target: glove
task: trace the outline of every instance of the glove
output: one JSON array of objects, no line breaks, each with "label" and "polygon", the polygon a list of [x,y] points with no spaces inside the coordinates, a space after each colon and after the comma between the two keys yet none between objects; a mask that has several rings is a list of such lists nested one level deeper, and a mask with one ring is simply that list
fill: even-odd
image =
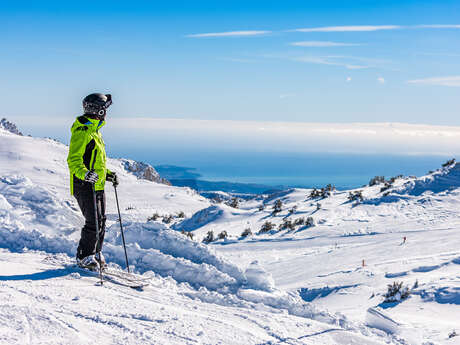
[{"label": "glove", "polygon": [[99,177],[97,173],[89,170],[89,171],[86,172],[84,180],[87,182],[94,184],[98,181]]},{"label": "glove", "polygon": [[119,181],[117,176],[115,172],[108,172],[106,176],[106,180],[113,183],[114,188],[115,187],[119,185]]}]

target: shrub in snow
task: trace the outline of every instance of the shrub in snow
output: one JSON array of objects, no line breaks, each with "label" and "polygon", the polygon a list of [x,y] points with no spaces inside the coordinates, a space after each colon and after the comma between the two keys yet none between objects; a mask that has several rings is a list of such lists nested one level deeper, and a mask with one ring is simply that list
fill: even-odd
[{"label": "shrub in snow", "polygon": [[302,217],[295,219],[293,225],[296,226],[300,226],[305,224],[305,219]]},{"label": "shrub in snow", "polygon": [[316,189],[316,188],[312,190],[309,196],[311,198],[317,198],[319,197],[326,198],[332,195],[332,192],[336,190],[336,189],[333,185],[329,184],[327,186],[320,189],[321,190]]},{"label": "shrub in snow", "polygon": [[320,210],[322,206],[320,203],[317,203],[316,206],[316,210]]},{"label": "shrub in snow", "polygon": [[265,209],[265,205],[263,204],[261,204],[258,209],[259,211],[263,211]]},{"label": "shrub in snow", "polygon": [[274,204],[273,209],[273,215],[275,215],[280,212],[282,211],[282,202],[279,198]]},{"label": "shrub in snow", "polygon": [[311,191],[311,192],[309,196],[311,198],[317,198],[321,196],[321,192],[315,188]]},{"label": "shrub in snow", "polygon": [[147,221],[154,221],[158,220],[158,219],[160,216],[157,212],[155,213],[151,216],[147,218]]},{"label": "shrub in snow", "polygon": [[211,199],[211,202],[218,204],[222,202],[224,200],[219,196],[217,195]]},{"label": "shrub in snow", "polygon": [[294,214],[297,210],[297,206],[293,206],[289,211],[289,215],[290,215]]},{"label": "shrub in snow", "polygon": [[295,230],[295,228],[293,222],[290,220],[286,220],[281,224],[279,226],[279,230]]},{"label": "shrub in snow", "polygon": [[305,220],[305,224],[307,227],[311,227],[315,226],[315,223],[313,217],[307,217],[306,222]]},{"label": "shrub in snow", "polygon": [[194,240],[193,239],[194,236],[192,232],[186,232],[183,230],[182,229],[181,233],[188,237],[190,240]]},{"label": "shrub in snow", "polygon": [[403,282],[396,282],[396,281],[392,283],[394,284],[390,284],[389,283],[387,292],[384,297],[385,297],[384,303],[397,302],[399,302],[409,297],[411,292],[409,288],[403,286]]},{"label": "shrub in snow", "polygon": [[332,195],[332,192],[335,191],[336,188],[330,184],[327,185],[327,186],[321,189],[321,197],[326,198]]},{"label": "shrub in snow", "polygon": [[177,214],[177,218],[185,218],[185,213],[182,211],[181,211]]},{"label": "shrub in snow", "polygon": [[226,239],[228,236],[227,232],[224,230],[218,234],[218,239]]},{"label": "shrub in snow", "polygon": [[350,201],[363,201],[364,197],[363,199],[362,191],[357,191],[353,192],[349,192],[348,199]]},{"label": "shrub in snow", "polygon": [[129,206],[125,208],[126,211],[133,210],[136,208],[133,206]]},{"label": "shrub in snow", "polygon": [[214,232],[211,230],[210,232],[209,230],[206,236],[203,240],[202,242],[207,243],[209,243],[215,241]]},{"label": "shrub in snow", "polygon": [[239,199],[237,197],[233,197],[228,203],[225,203],[229,206],[234,208],[238,208],[239,206]]},{"label": "shrub in snow", "polygon": [[172,222],[173,218],[173,216],[171,215],[167,215],[163,217],[162,220],[165,224],[168,224]]},{"label": "shrub in snow", "polygon": [[260,233],[265,233],[270,231],[273,230],[275,225],[272,223],[268,221],[266,221],[262,226],[259,232]]},{"label": "shrub in snow", "polygon": [[458,332],[457,334],[455,330],[453,330],[448,336],[449,340],[450,339],[454,337],[458,336]]},{"label": "shrub in snow", "polygon": [[447,167],[454,164],[456,161],[454,157],[453,159],[449,160],[443,164],[442,163],[442,167]]},{"label": "shrub in snow", "polygon": [[250,228],[247,228],[241,233],[241,237],[245,237],[253,235],[252,234],[252,232]]},{"label": "shrub in snow", "polygon": [[5,118],[2,118],[0,121],[0,128],[2,128],[10,132],[11,133],[22,136],[24,135],[20,132],[15,124],[9,121]]},{"label": "shrub in snow", "polygon": [[403,175],[396,175],[398,176],[391,177],[388,182],[392,184],[398,179],[404,178],[403,177]]},{"label": "shrub in snow", "polygon": [[372,186],[380,184],[385,182],[385,180],[384,176],[376,176],[372,178],[369,183],[369,186]]},{"label": "shrub in snow", "polygon": [[385,182],[385,183],[383,187],[381,187],[380,192],[384,192],[388,190],[394,186],[390,183],[386,181]]}]

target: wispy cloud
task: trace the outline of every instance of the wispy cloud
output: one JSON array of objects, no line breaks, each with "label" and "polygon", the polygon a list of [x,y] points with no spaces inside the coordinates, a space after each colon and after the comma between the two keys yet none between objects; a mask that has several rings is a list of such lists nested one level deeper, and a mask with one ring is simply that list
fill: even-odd
[{"label": "wispy cloud", "polygon": [[425,78],[423,79],[409,80],[408,83],[413,84],[426,85],[443,86],[456,87],[460,87],[460,75],[458,76],[437,77]]},{"label": "wispy cloud", "polygon": [[350,43],[335,42],[327,41],[302,41],[298,42],[293,42],[289,44],[293,46],[306,47],[332,47],[351,46],[358,46],[362,44]]},{"label": "wispy cloud", "polygon": [[226,32],[206,33],[194,34],[186,35],[186,37],[193,38],[202,38],[223,37],[240,37],[259,36],[269,34],[272,32],[270,31],[257,31],[251,30],[253,31],[232,31]]},{"label": "wispy cloud", "polygon": [[302,28],[291,30],[289,31],[304,32],[366,32],[371,31],[388,30],[392,30],[404,28],[402,26],[394,25],[376,25],[378,26],[372,25],[356,25],[354,26],[332,26],[324,27],[306,28]]},{"label": "wispy cloud", "polygon": [[417,25],[416,28],[423,28],[440,29],[460,29],[460,25],[454,24],[446,24],[448,25],[440,24],[436,24],[434,25]]},{"label": "wispy cloud", "polygon": [[286,94],[280,94],[279,97],[280,99],[284,99],[292,97],[294,97],[297,95],[292,93],[288,93]]},{"label": "wispy cloud", "polygon": [[[313,27],[309,28],[301,28],[290,30],[285,30],[285,32],[369,32],[385,30],[412,29],[460,29],[460,24],[423,24],[419,25],[406,26],[396,25],[360,25],[338,26]],[[241,37],[260,36],[273,33],[273,31],[265,30],[242,30],[238,31],[217,32],[209,33],[188,34],[186,37],[193,38]],[[290,45],[314,47],[330,47],[341,46],[360,45],[358,44],[354,44],[333,42],[313,41],[307,41],[305,42],[295,42]]]},{"label": "wispy cloud", "polygon": [[352,80],[352,78],[351,77],[347,77],[346,80],[346,82],[351,82]]},{"label": "wispy cloud", "polygon": [[343,57],[339,56],[335,57],[336,56],[302,56],[298,57],[291,58],[291,60],[300,62],[316,64],[335,66],[340,66],[344,67],[348,69],[365,69],[371,67],[367,65],[357,64],[349,61],[354,59],[351,58]]},{"label": "wispy cloud", "polygon": [[382,77],[378,77],[377,80],[379,83],[384,84],[385,83],[385,79]]}]

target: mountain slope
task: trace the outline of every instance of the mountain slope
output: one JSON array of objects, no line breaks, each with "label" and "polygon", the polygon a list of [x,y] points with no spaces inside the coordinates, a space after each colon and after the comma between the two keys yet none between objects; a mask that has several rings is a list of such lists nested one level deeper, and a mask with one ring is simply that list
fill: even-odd
[{"label": "mountain slope", "polygon": [[[83,219],[69,192],[66,161],[67,147],[52,140],[19,136],[0,129],[0,295],[0,339],[2,343],[59,343],[86,344],[95,338],[98,343],[139,344],[183,344],[196,343],[253,344],[283,342],[294,344],[308,344],[312,338],[324,344],[353,342],[363,344],[404,343],[399,336],[382,333],[338,314],[323,311],[304,301],[299,293],[285,291],[275,286],[269,272],[256,261],[242,265],[238,260],[232,261],[218,254],[209,246],[189,240],[179,232],[171,230],[163,221],[146,221],[155,211],[163,216],[181,211],[190,216],[199,210],[209,208],[210,202],[188,188],[180,188],[143,180],[125,170],[123,160],[109,160],[109,167],[120,175],[119,193],[129,256],[134,270],[150,278],[151,286],[141,292],[110,284],[95,287],[96,279],[75,267],[73,258]],[[113,266],[125,265],[113,195],[107,185],[108,205],[108,230],[104,252]]]}]

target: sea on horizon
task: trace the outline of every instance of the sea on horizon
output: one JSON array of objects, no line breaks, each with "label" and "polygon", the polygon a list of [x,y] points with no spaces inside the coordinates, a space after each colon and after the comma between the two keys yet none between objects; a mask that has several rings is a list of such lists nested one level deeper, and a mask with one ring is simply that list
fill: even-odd
[{"label": "sea on horizon", "polygon": [[154,166],[171,165],[188,168],[183,170],[183,178],[187,178],[211,181],[221,181],[237,183],[246,183],[261,184],[274,187],[280,186],[289,187],[319,188],[331,184],[340,189],[348,189],[357,188],[367,184],[373,176],[384,176],[388,178],[399,175],[410,176],[422,176],[433,170],[438,169],[444,162],[454,157],[447,156],[399,155],[385,155],[322,153],[289,154],[283,153],[260,153],[242,152],[240,153],[210,153],[204,154],[198,153],[184,157],[177,157],[171,156],[167,159],[148,159],[148,163]]}]

